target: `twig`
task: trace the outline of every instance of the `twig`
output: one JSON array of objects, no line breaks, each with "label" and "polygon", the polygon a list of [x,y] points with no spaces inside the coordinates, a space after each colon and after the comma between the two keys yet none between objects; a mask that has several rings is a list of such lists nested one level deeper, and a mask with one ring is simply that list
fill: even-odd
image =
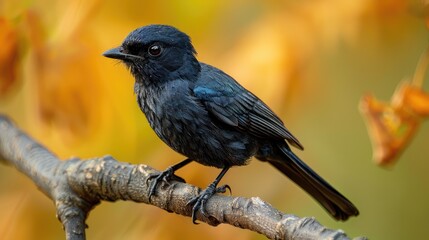
[{"label": "twig", "polygon": [[[49,151],[22,132],[6,117],[0,115],[0,159],[13,166],[26,175],[36,184],[38,188],[54,201],[57,211],[57,217],[63,224],[67,239],[85,239],[85,221],[90,211],[102,200],[110,201],[123,200],[128,200],[150,204],[171,212],[190,217],[192,209],[186,204],[189,200],[198,195],[200,189],[194,186],[173,180],[170,184],[162,183],[157,189],[156,195],[149,200],[148,197],[149,175],[158,171],[149,166],[141,164],[135,165],[119,162],[109,156],[102,157],[85,160],[73,159],[62,161]],[[211,217],[206,217],[199,213],[196,219],[214,226],[224,223],[260,233],[271,239],[349,239],[343,231],[329,229],[323,226],[313,218],[300,218],[296,216],[280,212],[259,198],[249,198],[215,195],[207,202],[206,209]]]}]

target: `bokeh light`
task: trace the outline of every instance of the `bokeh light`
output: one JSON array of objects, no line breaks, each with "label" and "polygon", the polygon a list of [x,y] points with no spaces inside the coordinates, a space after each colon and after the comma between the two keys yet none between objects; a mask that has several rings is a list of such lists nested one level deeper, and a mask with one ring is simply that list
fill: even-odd
[{"label": "bokeh light", "polygon": [[[314,216],[326,227],[343,229],[349,236],[366,236],[372,239],[419,239],[426,235],[426,216],[429,212],[427,145],[429,126],[424,121],[394,167],[385,170],[373,164],[371,145],[364,122],[358,110],[358,103],[362,96],[370,92],[387,101],[401,81],[413,75],[418,59],[428,45],[427,2],[414,0],[348,1],[334,0],[278,1],[199,1],[193,0],[177,1],[107,1],[1,0],[0,8],[0,112],[9,115],[19,126],[62,158],[74,156],[84,158],[110,154],[120,161],[147,164],[161,170],[184,158],[159,141],[135,102],[132,77],[122,65],[101,55],[106,50],[119,45],[129,32],[140,26],[156,23],[173,25],[190,35],[197,50],[199,60],[221,68],[262,99],[283,119],[287,127],[305,146],[305,152],[298,152],[299,156],[357,205],[362,215],[343,223],[334,221],[305,193],[267,164],[254,160],[249,166],[233,168],[222,181],[231,185],[234,196],[258,196],[282,211],[300,216]],[[87,239],[258,239],[264,239],[262,235],[225,225],[212,227],[205,224],[193,225],[190,219],[165,212],[151,206],[129,202],[102,203],[88,217]],[[61,225],[55,217],[54,205],[24,176],[9,166],[0,166],[0,239],[63,239],[64,235]],[[221,170],[192,164],[177,173],[191,183],[205,188]],[[429,85],[427,80],[422,87],[428,91]]]}]

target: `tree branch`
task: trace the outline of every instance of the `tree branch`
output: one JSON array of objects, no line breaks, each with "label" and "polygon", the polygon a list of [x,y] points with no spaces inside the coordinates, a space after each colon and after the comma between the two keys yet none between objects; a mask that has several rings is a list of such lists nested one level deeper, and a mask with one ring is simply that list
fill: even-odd
[{"label": "tree branch", "polygon": [[[155,195],[148,199],[148,187],[151,181],[147,178],[158,171],[144,164],[136,165],[119,162],[109,156],[85,160],[73,159],[62,161],[49,151],[22,132],[6,117],[0,115],[0,160],[10,164],[29,177],[37,186],[43,192],[55,203],[58,218],[63,225],[66,235],[66,239],[85,239],[85,221],[90,211],[102,200],[110,201],[123,200],[128,200],[150,204],[171,212],[186,216],[191,216],[192,206],[187,205],[188,201],[199,194],[200,189],[194,186],[176,181],[159,184]],[[214,226],[224,223],[260,233],[271,239],[349,239],[343,231],[327,229],[313,218],[299,218],[293,215],[283,213],[275,209],[270,205],[257,197],[249,198],[215,195],[208,201],[206,208],[210,218],[198,213],[197,220]]]}]

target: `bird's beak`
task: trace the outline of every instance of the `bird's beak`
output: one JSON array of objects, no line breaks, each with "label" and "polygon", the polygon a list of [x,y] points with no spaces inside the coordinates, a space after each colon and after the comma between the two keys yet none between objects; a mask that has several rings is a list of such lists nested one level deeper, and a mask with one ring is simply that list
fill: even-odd
[{"label": "bird's beak", "polygon": [[110,58],[121,60],[125,60],[127,56],[128,55],[121,52],[121,47],[117,47],[117,48],[110,49],[103,53],[103,56]]}]

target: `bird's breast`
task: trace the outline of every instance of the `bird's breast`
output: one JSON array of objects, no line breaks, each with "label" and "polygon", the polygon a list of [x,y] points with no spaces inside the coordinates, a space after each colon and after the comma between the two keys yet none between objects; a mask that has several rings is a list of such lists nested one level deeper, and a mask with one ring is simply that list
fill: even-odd
[{"label": "bird's breast", "polygon": [[192,94],[190,89],[185,83],[179,84],[166,85],[159,89],[148,89],[143,93],[138,94],[139,104],[141,109],[144,113],[150,125],[159,137],[162,140],[174,150],[202,164],[221,168],[227,165],[244,165],[250,157],[254,155],[257,150],[257,141],[247,133],[239,132],[225,127],[214,121],[205,108]]}]

